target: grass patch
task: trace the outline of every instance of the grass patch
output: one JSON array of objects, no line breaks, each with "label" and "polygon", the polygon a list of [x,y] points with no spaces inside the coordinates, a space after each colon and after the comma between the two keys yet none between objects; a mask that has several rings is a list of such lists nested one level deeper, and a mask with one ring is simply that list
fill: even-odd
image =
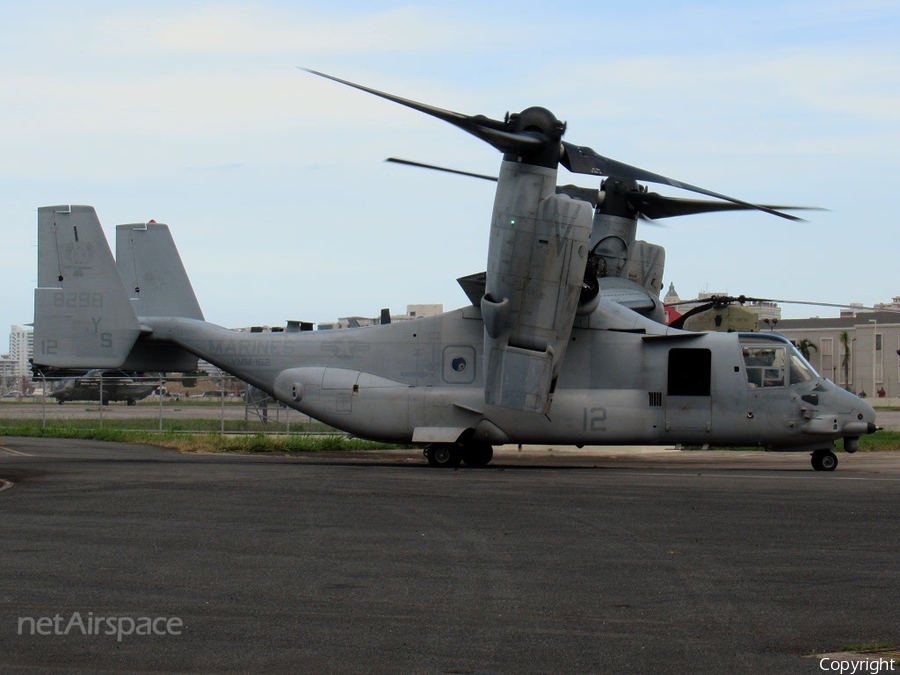
[{"label": "grass patch", "polygon": [[[293,433],[323,433],[336,432],[334,428],[316,421],[309,422],[291,422],[289,428],[284,421],[277,422],[272,418],[267,424],[258,419],[227,419],[223,421],[219,418],[197,418],[171,419],[163,418],[161,431],[179,432],[220,433],[283,433],[289,431]],[[111,429],[125,431],[137,431],[160,432],[160,418],[142,417],[122,417],[106,416],[103,421],[103,429]],[[46,423],[47,428],[89,430],[100,429],[98,417],[90,418],[48,419]],[[11,418],[5,420],[0,418],[0,433],[13,434],[5,429],[16,426],[41,426],[42,420],[33,418]]]},{"label": "grass patch", "polygon": [[171,434],[154,434],[145,440],[135,441],[177,449],[183,452],[244,453],[301,453],[338,451],[364,451],[394,449],[398,446],[357,439],[352,439],[340,434],[324,436],[269,436],[261,435],[225,436],[217,434],[203,435]]},{"label": "grass patch", "polygon": [[[885,430],[870,434],[860,437],[860,452],[896,451],[900,449],[900,432]],[[843,440],[836,441],[836,449],[843,451]]]},{"label": "grass patch", "polygon": [[52,425],[42,426],[38,423],[12,421],[0,423],[0,436],[67,438],[113,442],[125,442],[161,446],[185,452],[231,452],[242,453],[352,451],[394,449],[400,446],[350,438],[340,433],[327,433],[320,435],[267,435],[263,434],[225,435],[217,433],[200,434],[185,432],[169,431],[159,432],[119,429],[106,426],[85,428],[75,425],[70,426]]},{"label": "grass patch", "polygon": [[852,643],[842,646],[839,651],[842,652],[850,652],[861,653],[874,651],[895,650],[895,645],[890,642],[871,641],[864,643]]},{"label": "grass patch", "polygon": [[[859,452],[877,452],[900,451],[900,432],[894,431],[881,431],[860,437],[860,443]],[[765,452],[765,449],[757,446],[710,446],[710,450],[756,451]],[[844,448],[843,439],[835,441],[835,451],[843,452]]]},{"label": "grass patch", "polygon": [[898,646],[892,642],[872,640],[867,642],[855,642],[846,644],[836,649],[824,649],[818,648],[811,651],[807,656],[813,658],[818,658],[825,654],[839,654],[843,653],[854,654],[871,654],[876,655],[885,653],[891,655],[898,650]]}]

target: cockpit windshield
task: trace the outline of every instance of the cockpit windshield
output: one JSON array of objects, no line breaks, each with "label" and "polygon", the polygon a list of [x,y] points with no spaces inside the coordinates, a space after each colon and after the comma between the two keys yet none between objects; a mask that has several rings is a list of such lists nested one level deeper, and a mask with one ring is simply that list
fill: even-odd
[{"label": "cockpit windshield", "polygon": [[782,387],[791,384],[796,384],[809,381],[817,377],[816,372],[802,356],[796,348],[789,344],[771,343],[751,343],[742,341],[742,353],[748,385],[752,388]]},{"label": "cockpit windshield", "polygon": [[804,357],[799,352],[796,347],[792,346],[790,357],[790,383],[793,384],[810,381],[818,376],[816,372]]}]

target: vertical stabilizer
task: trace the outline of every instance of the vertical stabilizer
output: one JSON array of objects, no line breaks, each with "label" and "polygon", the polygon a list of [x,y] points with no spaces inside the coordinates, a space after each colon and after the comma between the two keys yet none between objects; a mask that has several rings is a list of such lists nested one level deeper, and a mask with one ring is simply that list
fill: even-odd
[{"label": "vertical stabilizer", "polygon": [[132,308],[120,275],[94,208],[89,206],[52,206],[38,208],[38,286],[35,290],[34,361],[36,365],[78,368],[116,368],[122,365],[140,333],[140,325]]},{"label": "vertical stabilizer", "polygon": [[116,227],[116,261],[134,310],[138,317],[180,317],[203,320],[203,315],[177,249],[167,225],[151,222],[143,224],[120,225]]}]

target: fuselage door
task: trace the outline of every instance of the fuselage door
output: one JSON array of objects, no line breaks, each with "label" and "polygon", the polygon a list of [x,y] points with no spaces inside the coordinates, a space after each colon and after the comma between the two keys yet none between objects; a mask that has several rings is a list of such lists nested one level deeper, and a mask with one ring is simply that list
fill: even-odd
[{"label": "fuselage door", "polygon": [[693,430],[705,432],[711,430],[712,412],[711,387],[711,351],[707,349],[683,348],[674,348],[669,350],[666,405],[666,431],[680,431]]}]

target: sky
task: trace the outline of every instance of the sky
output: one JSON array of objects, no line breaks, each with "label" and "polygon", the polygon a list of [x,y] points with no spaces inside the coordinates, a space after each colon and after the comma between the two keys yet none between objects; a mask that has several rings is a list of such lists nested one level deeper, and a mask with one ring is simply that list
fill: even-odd
[{"label": "sky", "polygon": [[[112,244],[115,224],[155,221],[169,223],[207,320],[226,326],[281,325],[287,320],[328,321],[347,315],[377,316],[383,306],[401,314],[409,303],[442,303],[447,310],[468,303],[454,279],[485,269],[493,183],[384,163],[392,156],[496,175],[501,157],[495,149],[445,123],[299,70],[307,67],[442,108],[496,118],[535,105],[547,107],[568,124],[565,139],[632,165],[749,201],[824,207],[797,224],[758,212],[700,215],[639,225],[638,237],[666,247],[665,289],[671,281],[683,299],[705,291],[824,302],[873,304],[900,295],[897,267],[900,198],[900,1],[644,2],[363,2],[120,2],[0,2],[0,252],[0,330],[32,322],[36,271],[36,209],[46,204],[94,205]],[[821,308],[785,306],[784,317],[837,315]],[[560,170],[559,182],[592,186],[592,179]],[[667,195],[691,196],[668,187],[651,187]]]}]

